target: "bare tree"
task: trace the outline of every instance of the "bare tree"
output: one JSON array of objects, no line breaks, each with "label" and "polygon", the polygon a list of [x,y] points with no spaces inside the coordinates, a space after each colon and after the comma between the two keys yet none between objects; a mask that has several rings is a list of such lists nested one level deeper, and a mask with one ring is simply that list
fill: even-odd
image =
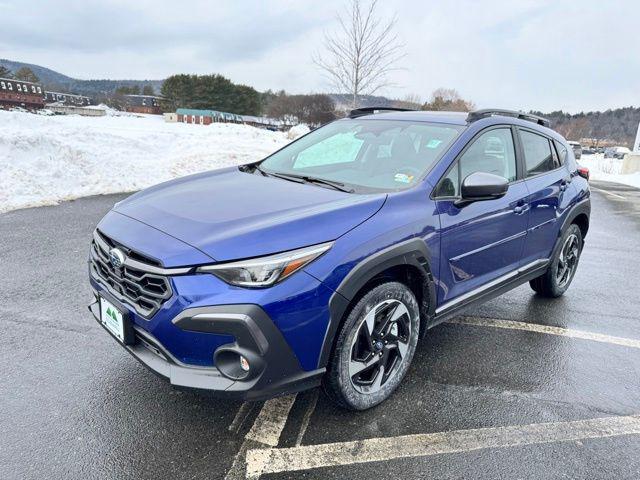
[{"label": "bare tree", "polygon": [[397,99],[392,101],[392,106],[398,108],[404,108],[414,110],[419,110],[422,108],[423,104],[421,97],[418,94],[412,93],[406,95],[401,99]]},{"label": "bare tree", "polygon": [[398,61],[404,56],[403,47],[394,31],[397,21],[396,17],[384,22],[376,14],[377,0],[372,0],[365,6],[362,0],[350,0],[350,4],[345,14],[337,16],[340,27],[337,33],[326,33],[324,38],[326,52],[313,56],[314,63],[322,70],[334,87],[340,91],[352,95],[353,108],[357,107],[359,95],[372,95],[381,89],[392,85],[388,78],[388,74],[395,69]]},{"label": "bare tree", "polygon": [[430,101],[425,103],[422,107],[423,110],[440,111],[470,111],[475,109],[475,104],[471,101],[463,99],[455,89],[441,88],[437,88],[432,94]]}]

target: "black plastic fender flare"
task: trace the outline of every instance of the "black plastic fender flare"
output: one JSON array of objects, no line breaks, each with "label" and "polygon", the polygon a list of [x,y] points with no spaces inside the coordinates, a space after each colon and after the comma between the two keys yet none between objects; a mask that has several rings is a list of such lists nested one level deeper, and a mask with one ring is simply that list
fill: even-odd
[{"label": "black plastic fender flare", "polygon": [[[562,244],[562,238],[567,229],[580,214],[585,214],[590,219],[591,204],[589,196],[576,203],[567,214],[558,232],[558,236],[556,242],[549,258],[549,269]],[[584,243],[584,236],[583,238],[583,245]]]},{"label": "black plastic fender flare", "polygon": [[425,281],[427,307],[425,312],[421,307],[421,314],[426,315],[427,325],[434,316],[436,295],[435,284],[430,265],[431,257],[423,238],[415,237],[384,249],[369,256],[358,263],[346,276],[332,295],[329,302],[330,320],[325,335],[318,363],[318,368],[322,368],[327,365],[333,345],[334,338],[342,321],[344,314],[351,302],[366,283],[376,276],[392,267],[407,265],[416,267]]},{"label": "black plastic fender flare", "polygon": [[590,221],[590,217],[591,207],[590,196],[581,200],[574,205],[565,218],[559,231],[558,237],[561,238],[564,233],[568,227],[580,214],[585,214]]}]

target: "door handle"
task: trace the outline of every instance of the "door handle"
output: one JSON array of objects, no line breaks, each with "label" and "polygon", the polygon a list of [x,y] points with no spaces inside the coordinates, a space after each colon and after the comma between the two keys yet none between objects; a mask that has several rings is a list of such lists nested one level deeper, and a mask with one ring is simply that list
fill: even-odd
[{"label": "door handle", "polygon": [[519,205],[515,207],[514,208],[514,213],[519,215],[524,213],[527,209],[527,205]]}]

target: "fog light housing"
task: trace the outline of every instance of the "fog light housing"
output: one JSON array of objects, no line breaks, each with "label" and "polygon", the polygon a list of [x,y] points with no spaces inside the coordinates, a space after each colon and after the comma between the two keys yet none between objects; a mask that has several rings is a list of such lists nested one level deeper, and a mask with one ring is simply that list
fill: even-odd
[{"label": "fog light housing", "polygon": [[248,372],[250,369],[250,365],[248,360],[244,356],[240,355],[239,357],[240,361],[240,366],[243,371]]},{"label": "fog light housing", "polygon": [[214,354],[214,364],[223,375],[232,380],[247,381],[259,375],[264,369],[265,365],[261,358],[249,350],[233,346],[228,347],[220,347]]}]

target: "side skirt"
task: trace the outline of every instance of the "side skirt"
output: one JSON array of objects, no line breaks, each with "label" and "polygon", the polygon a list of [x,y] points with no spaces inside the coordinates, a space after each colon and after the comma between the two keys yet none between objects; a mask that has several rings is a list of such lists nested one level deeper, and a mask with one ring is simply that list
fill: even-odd
[{"label": "side skirt", "polygon": [[549,264],[549,259],[542,259],[533,262],[494,280],[447,302],[436,309],[435,314],[429,325],[429,329],[451,318],[461,314],[467,308],[477,304],[485,302],[499,296],[508,291],[539,276],[544,273]]}]

